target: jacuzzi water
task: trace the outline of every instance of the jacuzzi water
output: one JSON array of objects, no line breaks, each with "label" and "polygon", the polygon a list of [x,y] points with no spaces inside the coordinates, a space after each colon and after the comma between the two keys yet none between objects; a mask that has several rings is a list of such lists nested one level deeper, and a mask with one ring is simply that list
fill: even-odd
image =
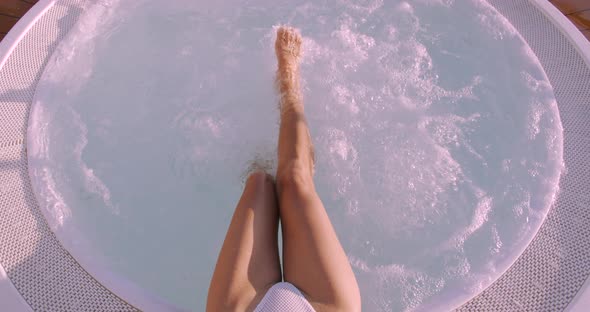
[{"label": "jacuzzi water", "polygon": [[317,155],[315,183],[360,283],[364,311],[447,310],[477,294],[505,271],[532,239],[554,199],[562,166],[562,130],[553,91],[537,59],[513,27],[485,1],[420,0],[414,1],[181,1],[100,1],[82,10],[79,24],[65,38],[50,59],[37,88],[28,128],[29,171],[37,198],[54,232],[71,253],[101,281],[106,275],[134,285],[183,308],[203,312],[209,281],[233,210],[241,192],[244,173],[252,159],[265,160],[273,170],[278,128],[277,99],[272,85],[276,66],[273,48],[276,25],[288,24],[301,29],[304,39],[302,66],[306,112]]}]

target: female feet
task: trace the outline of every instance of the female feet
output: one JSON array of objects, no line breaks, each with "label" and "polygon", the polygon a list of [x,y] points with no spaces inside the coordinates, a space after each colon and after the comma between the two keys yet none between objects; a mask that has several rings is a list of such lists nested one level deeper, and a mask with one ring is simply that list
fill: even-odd
[{"label": "female feet", "polygon": [[295,96],[299,97],[299,61],[301,53],[301,36],[296,29],[289,27],[280,27],[277,31],[277,38],[275,44],[275,51],[278,63],[277,80],[280,92],[282,97],[287,96]]}]

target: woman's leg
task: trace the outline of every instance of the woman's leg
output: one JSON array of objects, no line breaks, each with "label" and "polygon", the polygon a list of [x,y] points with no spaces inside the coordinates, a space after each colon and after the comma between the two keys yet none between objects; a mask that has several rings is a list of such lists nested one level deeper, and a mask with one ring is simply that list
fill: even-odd
[{"label": "woman's leg", "polygon": [[279,28],[275,47],[278,61],[277,81],[281,97],[280,109],[281,117],[278,150],[277,189],[283,236],[283,267],[284,279],[299,288],[317,311],[360,311],[360,296],[356,279],[321,201],[316,192],[313,182],[313,148],[304,115],[304,109],[300,93],[298,64],[300,52],[301,36],[292,28]]},{"label": "woman's leg", "polygon": [[282,280],[277,240],[279,216],[274,180],[269,175],[260,171],[251,174],[247,180],[243,193],[236,208],[222,247],[210,285],[207,301],[207,311],[213,312],[224,311],[252,311],[260,301],[269,288]]}]

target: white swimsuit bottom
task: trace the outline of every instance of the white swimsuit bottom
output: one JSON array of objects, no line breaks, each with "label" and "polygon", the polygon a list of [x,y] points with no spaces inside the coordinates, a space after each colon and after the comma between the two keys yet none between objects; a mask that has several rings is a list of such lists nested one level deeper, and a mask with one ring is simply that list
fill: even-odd
[{"label": "white swimsuit bottom", "polygon": [[261,301],[253,312],[274,312],[278,311],[285,312],[316,312],[300,291],[293,285],[287,282],[281,282],[272,286],[267,292]]}]

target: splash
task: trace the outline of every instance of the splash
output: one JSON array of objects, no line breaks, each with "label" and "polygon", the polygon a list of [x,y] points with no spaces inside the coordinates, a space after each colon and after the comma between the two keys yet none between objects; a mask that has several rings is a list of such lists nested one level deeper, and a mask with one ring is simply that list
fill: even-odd
[{"label": "splash", "polygon": [[[275,26],[287,23],[301,29],[304,38],[301,70],[306,113],[316,151],[316,186],[351,262],[360,285],[364,311],[450,310],[479,292],[504,272],[534,235],[554,199],[562,167],[562,131],[553,90],[534,53],[507,20],[485,1],[420,0],[412,1],[336,1],[332,3],[285,1],[278,5],[255,1],[244,6],[222,2],[160,1],[144,0],[131,3],[103,2],[88,7],[85,18],[58,48],[41,79],[29,125],[30,165],[40,201],[55,217],[56,225],[97,224],[101,226],[81,226],[99,252],[108,256],[112,270],[184,307],[202,310],[212,267],[245,175],[254,168],[276,170],[277,99],[273,86],[275,63],[273,48]],[[154,283],[152,267],[172,268]]]}]

